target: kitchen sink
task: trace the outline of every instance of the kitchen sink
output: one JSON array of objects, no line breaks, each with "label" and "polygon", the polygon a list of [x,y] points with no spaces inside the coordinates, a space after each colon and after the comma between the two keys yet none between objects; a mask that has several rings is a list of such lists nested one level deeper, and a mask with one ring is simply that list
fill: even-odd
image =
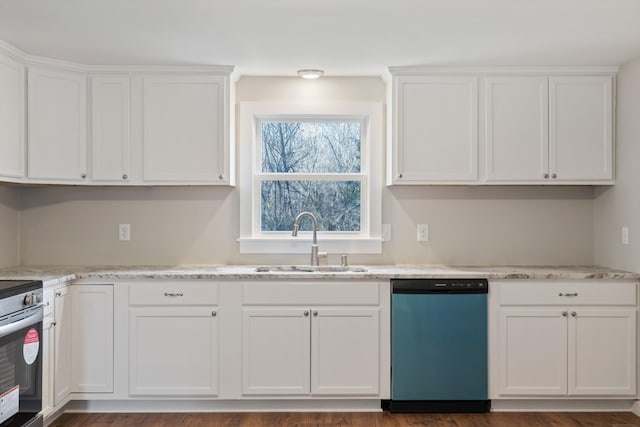
[{"label": "kitchen sink", "polygon": [[259,266],[254,270],[257,272],[324,272],[328,273],[337,272],[365,272],[368,270],[364,267],[352,266],[322,266],[300,265],[274,265],[272,266]]}]

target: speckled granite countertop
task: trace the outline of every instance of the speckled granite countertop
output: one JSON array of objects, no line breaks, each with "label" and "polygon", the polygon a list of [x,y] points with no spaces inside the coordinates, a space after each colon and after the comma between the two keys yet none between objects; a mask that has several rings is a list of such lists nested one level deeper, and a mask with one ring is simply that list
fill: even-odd
[{"label": "speckled granite countertop", "polygon": [[0,279],[41,279],[47,286],[78,279],[105,279],[114,280],[147,279],[215,279],[221,280],[246,279],[356,279],[385,280],[399,278],[463,278],[516,279],[640,279],[640,274],[636,273],[594,266],[463,266],[425,265],[363,266],[366,271],[348,271],[344,272],[328,271],[282,271],[256,272],[256,266],[234,265],[186,265],[184,266],[21,266],[0,268]]}]

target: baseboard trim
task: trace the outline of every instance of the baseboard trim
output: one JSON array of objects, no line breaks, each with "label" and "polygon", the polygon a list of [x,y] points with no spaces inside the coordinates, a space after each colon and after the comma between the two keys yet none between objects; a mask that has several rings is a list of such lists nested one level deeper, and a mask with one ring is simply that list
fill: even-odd
[{"label": "baseboard trim", "polygon": [[615,400],[593,399],[552,399],[520,400],[500,399],[491,401],[491,411],[494,412],[596,412],[633,412],[640,415],[640,407],[637,400]]},{"label": "baseboard trim", "polygon": [[119,413],[154,412],[158,413],[195,412],[328,412],[381,412],[381,404],[379,399],[342,400],[334,399],[312,400],[161,400],[137,400],[102,400],[70,401],[64,409],[65,412],[76,413]]}]

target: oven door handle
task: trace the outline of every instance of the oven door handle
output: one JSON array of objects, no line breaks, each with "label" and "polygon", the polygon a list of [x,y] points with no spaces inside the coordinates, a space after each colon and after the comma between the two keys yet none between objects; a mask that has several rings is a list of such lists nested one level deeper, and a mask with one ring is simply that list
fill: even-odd
[{"label": "oven door handle", "polygon": [[33,315],[20,320],[0,327],[0,338],[4,337],[10,334],[26,327],[37,323],[43,320],[43,310],[39,310]]}]

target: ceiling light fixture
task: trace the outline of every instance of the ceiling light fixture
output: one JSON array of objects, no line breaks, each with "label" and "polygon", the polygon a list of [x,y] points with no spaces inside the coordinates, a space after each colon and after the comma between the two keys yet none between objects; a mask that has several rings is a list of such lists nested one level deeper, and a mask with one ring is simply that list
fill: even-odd
[{"label": "ceiling light fixture", "polygon": [[318,79],[318,78],[323,76],[324,75],[324,71],[319,69],[302,69],[297,71],[297,75],[305,79]]}]

